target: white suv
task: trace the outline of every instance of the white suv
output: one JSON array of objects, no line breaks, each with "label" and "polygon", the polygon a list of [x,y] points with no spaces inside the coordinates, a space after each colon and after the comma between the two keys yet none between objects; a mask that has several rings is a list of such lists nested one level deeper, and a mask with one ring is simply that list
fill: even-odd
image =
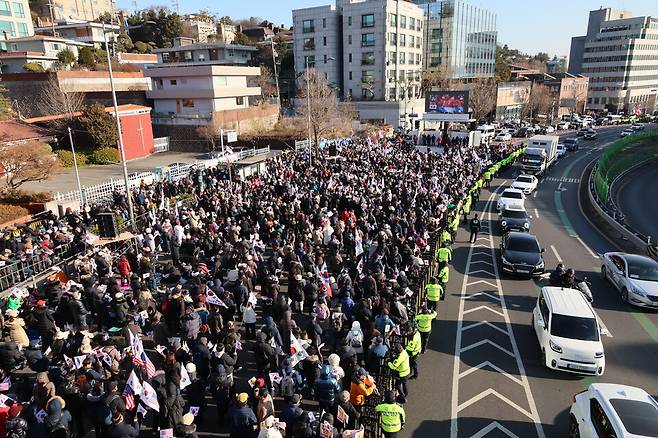
[{"label": "white suv", "polygon": [[525,208],[524,206],[525,196],[523,190],[514,188],[506,188],[501,194],[497,202],[497,209],[501,211],[506,208],[513,207]]},{"label": "white suv", "polygon": [[574,289],[555,287],[543,287],[540,293],[532,315],[534,329],[541,349],[543,363],[549,368],[577,374],[602,375],[605,369],[604,349],[600,337],[600,328],[593,309],[581,292]]},{"label": "white suv", "polygon": [[570,412],[569,436],[573,438],[602,438],[612,437],[621,438],[658,437],[658,402],[645,391],[639,388],[623,385],[604,383],[592,383],[588,389],[574,396],[574,400]]}]

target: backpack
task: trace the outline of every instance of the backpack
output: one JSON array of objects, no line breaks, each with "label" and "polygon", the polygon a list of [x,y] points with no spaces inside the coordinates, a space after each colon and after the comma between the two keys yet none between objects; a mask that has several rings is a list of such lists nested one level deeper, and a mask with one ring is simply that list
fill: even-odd
[{"label": "backpack", "polygon": [[353,336],[351,340],[351,346],[354,348],[361,348],[362,346],[362,342],[363,342],[361,333],[357,332],[353,335]]},{"label": "backpack", "polygon": [[295,392],[295,384],[291,374],[285,374],[282,379],[279,390],[281,396],[286,397],[292,397]]},{"label": "backpack", "polygon": [[109,427],[112,423],[112,411],[110,405],[113,401],[119,398],[119,394],[113,394],[108,401],[104,401],[99,404],[98,411],[98,417],[99,423]]},{"label": "backpack", "polygon": [[316,305],[314,310],[316,316],[318,320],[323,321],[327,319],[329,315],[328,314],[328,310],[326,306],[324,305],[318,305],[320,304]]},{"label": "backpack", "polygon": [[345,315],[341,312],[334,312],[332,316],[332,325],[334,329],[336,332],[340,332],[342,330],[343,324],[343,315]]},{"label": "backpack", "polygon": [[67,428],[60,422],[53,424],[48,424],[47,428],[49,433],[49,437],[56,438],[65,438],[69,437],[69,432]]}]

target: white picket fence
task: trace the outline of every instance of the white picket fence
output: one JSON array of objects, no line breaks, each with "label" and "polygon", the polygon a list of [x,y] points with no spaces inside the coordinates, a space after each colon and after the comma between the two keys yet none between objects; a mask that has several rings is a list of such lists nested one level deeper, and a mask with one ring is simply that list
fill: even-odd
[{"label": "white picket fence", "polygon": [[[142,181],[146,184],[164,180],[171,181],[177,181],[189,175],[196,168],[206,169],[224,165],[228,162],[233,163],[254,156],[267,154],[271,151],[268,145],[267,147],[258,149],[254,148],[241,150],[221,157],[205,160],[198,160],[193,163],[156,170],[139,173],[130,174],[128,179],[130,189],[138,187]],[[76,190],[64,193],[58,193],[54,195],[54,200],[60,203],[75,202],[79,202],[82,204],[91,204],[112,199],[115,189],[122,193],[125,193],[125,184],[123,179],[111,179],[110,181],[100,184],[88,187],[82,186],[82,200],[80,191]]]}]

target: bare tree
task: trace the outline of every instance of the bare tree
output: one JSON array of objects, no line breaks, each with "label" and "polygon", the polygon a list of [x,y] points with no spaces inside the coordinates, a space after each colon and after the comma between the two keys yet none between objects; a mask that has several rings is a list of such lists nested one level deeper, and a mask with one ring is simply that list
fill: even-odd
[{"label": "bare tree", "polygon": [[224,127],[220,122],[213,118],[208,124],[201,126],[197,128],[197,134],[202,138],[206,140],[209,144],[210,152],[214,152],[217,144],[220,140],[221,131]]},{"label": "bare tree", "polygon": [[449,65],[440,65],[431,69],[423,70],[421,74],[420,98],[424,95],[426,91],[435,90],[449,90],[454,86],[455,82],[453,76],[452,70]]},{"label": "bare tree", "polygon": [[348,120],[349,115],[342,109],[337,97],[327,82],[323,74],[314,69],[309,69],[302,77],[299,93],[300,97],[300,103],[297,109],[307,121],[310,113],[310,122],[313,139],[316,145],[321,137],[333,131],[344,130],[351,126],[351,120]]},{"label": "bare tree", "polygon": [[473,81],[469,87],[469,105],[471,112],[471,117],[477,120],[490,114],[495,109],[496,99],[496,84],[494,80],[490,78],[481,78]]},{"label": "bare tree", "polygon": [[42,181],[59,172],[62,166],[60,162],[52,153],[48,145],[34,141],[25,143],[9,145],[3,147],[0,156],[0,164],[4,170],[2,191],[15,192],[19,187],[25,183]]},{"label": "bare tree", "polygon": [[527,102],[523,108],[523,113],[531,119],[538,114],[545,114],[550,111],[552,104],[552,95],[549,88],[541,83],[533,85],[529,94]]},{"label": "bare tree", "polygon": [[261,72],[257,78],[257,84],[261,89],[261,95],[263,98],[274,97],[277,93],[275,83],[275,79],[272,71],[269,67],[265,66],[260,67]]},{"label": "bare tree", "polygon": [[64,119],[51,122],[56,128],[61,129],[71,123],[75,117],[75,113],[81,111],[84,105],[84,93],[63,91],[56,79],[51,79],[45,86],[39,100],[39,105],[45,115],[64,114]]}]

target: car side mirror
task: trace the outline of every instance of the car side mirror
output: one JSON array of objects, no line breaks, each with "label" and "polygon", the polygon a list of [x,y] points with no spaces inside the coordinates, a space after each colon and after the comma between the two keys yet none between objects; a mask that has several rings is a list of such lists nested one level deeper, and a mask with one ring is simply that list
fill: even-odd
[{"label": "car side mirror", "polygon": [[541,253],[544,253],[545,252],[545,248],[541,248]]}]

